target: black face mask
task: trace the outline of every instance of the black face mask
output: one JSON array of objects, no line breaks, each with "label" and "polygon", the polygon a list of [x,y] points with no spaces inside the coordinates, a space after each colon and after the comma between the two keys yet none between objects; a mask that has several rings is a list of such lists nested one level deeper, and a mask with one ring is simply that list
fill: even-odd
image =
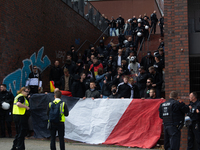
[{"label": "black face mask", "polygon": [[112,93],[116,93],[116,89],[114,89],[113,88]]}]

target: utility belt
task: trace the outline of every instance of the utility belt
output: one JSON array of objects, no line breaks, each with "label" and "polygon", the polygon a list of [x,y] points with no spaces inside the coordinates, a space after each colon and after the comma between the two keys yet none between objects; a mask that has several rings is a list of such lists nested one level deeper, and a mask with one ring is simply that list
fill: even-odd
[{"label": "utility belt", "polygon": [[178,122],[174,123],[164,123],[164,126],[167,127],[171,127],[171,126],[175,127],[179,130],[181,130],[182,129],[184,125],[184,121],[180,121],[178,124]]}]

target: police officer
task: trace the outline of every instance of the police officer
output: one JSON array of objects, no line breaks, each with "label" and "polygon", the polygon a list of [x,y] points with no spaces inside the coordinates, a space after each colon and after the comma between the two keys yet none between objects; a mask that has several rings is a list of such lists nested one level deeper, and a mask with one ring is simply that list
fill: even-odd
[{"label": "police officer", "polygon": [[[62,110],[61,113],[61,119],[59,123],[50,123],[51,142],[50,146],[51,150],[56,150],[55,139],[56,141],[56,131],[58,131],[58,133],[60,144],[60,150],[65,150],[64,135],[65,131],[64,133],[64,128],[65,116],[68,116],[69,113],[68,108],[65,102],[61,102],[63,103],[60,103],[60,110]],[[60,91],[58,90],[54,92],[55,101],[54,99],[53,103],[58,103],[62,100],[60,99],[62,95]],[[50,103],[49,104],[49,105],[47,109],[47,114],[49,117],[49,114],[51,107],[52,102]]]},{"label": "police officer", "polygon": [[164,128],[164,148],[167,150],[179,150],[180,144],[181,131],[179,130],[182,128],[184,121],[185,113],[189,112],[189,106],[185,105],[185,103],[177,101],[178,99],[178,94],[176,91],[172,91],[169,96],[170,99],[160,105],[159,111],[159,115],[162,120],[163,118]]},{"label": "police officer", "polygon": [[[6,90],[6,86],[5,84],[1,84],[0,87],[1,90],[0,95],[0,119],[1,133],[1,137],[5,137],[5,122],[7,126],[7,129],[9,137],[12,137],[12,132],[11,128],[12,118],[11,113],[14,97],[12,93]],[[5,110],[5,107],[3,110],[2,105],[4,103],[6,103],[12,107],[9,107],[9,108]]]},{"label": "police officer", "polygon": [[189,106],[190,108],[190,113],[189,111],[188,115],[192,121],[191,125],[188,126],[188,146],[187,150],[193,150],[194,144],[195,139],[197,143],[198,150],[200,150],[200,112],[199,114],[200,110],[200,102],[197,98],[197,94],[196,92],[192,92],[192,94],[191,92],[189,96],[190,102]]},{"label": "police officer", "polygon": [[164,37],[164,31],[163,33],[164,25],[164,13],[161,18],[159,20],[159,24],[160,28],[161,36]]},{"label": "police officer", "polygon": [[28,125],[29,111],[27,110],[31,109],[29,107],[29,103],[27,99],[26,98],[28,94],[28,89],[26,87],[22,87],[17,93],[19,94],[15,97],[13,107],[13,117],[15,124],[16,130],[16,134],[15,138],[13,142],[13,145],[11,150],[23,150],[25,149],[25,145],[24,142],[27,131]]}]

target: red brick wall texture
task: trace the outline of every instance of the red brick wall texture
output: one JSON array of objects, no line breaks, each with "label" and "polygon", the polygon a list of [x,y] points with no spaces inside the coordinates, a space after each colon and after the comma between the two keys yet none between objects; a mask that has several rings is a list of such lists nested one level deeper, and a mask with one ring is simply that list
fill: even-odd
[{"label": "red brick wall texture", "polygon": [[90,41],[94,43],[102,33],[90,23],[60,0],[28,0],[30,1],[25,0],[15,1],[8,0],[6,1],[0,1],[0,8],[1,12],[0,17],[0,57],[1,61],[0,66],[0,81],[6,83],[11,88],[13,92],[16,92],[20,86],[24,84],[24,79],[30,71],[31,65],[38,65],[41,71],[43,71],[42,75],[43,85],[45,89],[49,89],[49,65],[54,63],[55,60],[59,60],[62,67],[64,60],[65,55],[66,57],[66,50],[69,50],[70,45],[74,44],[77,48],[86,40]]},{"label": "red brick wall texture", "polygon": [[[189,62],[188,29],[188,23],[187,0],[165,0],[164,10],[165,18],[165,83],[166,89],[165,87],[166,96],[169,95],[170,91],[175,90],[179,92],[179,98],[188,104],[188,97],[190,90],[189,66]],[[184,150],[187,148],[187,130],[183,128],[182,132],[181,149]]]}]

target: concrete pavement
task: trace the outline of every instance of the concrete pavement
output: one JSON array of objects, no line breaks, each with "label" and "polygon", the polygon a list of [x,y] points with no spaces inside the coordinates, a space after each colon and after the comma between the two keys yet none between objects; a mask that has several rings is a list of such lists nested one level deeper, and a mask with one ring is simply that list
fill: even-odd
[{"label": "concrete pavement", "polygon": [[[97,145],[90,145],[82,143],[65,143],[65,149],[68,150],[125,150],[129,149],[136,150],[144,150],[146,149],[133,148],[123,147],[115,146]],[[26,138],[25,143],[26,150],[49,150],[50,148],[50,140],[34,139],[27,139]],[[3,150],[10,150],[12,147],[12,143],[14,139],[15,138],[0,138],[0,149]],[[59,148],[59,142],[56,142],[56,146],[58,150]],[[151,150],[153,150],[152,148]]]}]

